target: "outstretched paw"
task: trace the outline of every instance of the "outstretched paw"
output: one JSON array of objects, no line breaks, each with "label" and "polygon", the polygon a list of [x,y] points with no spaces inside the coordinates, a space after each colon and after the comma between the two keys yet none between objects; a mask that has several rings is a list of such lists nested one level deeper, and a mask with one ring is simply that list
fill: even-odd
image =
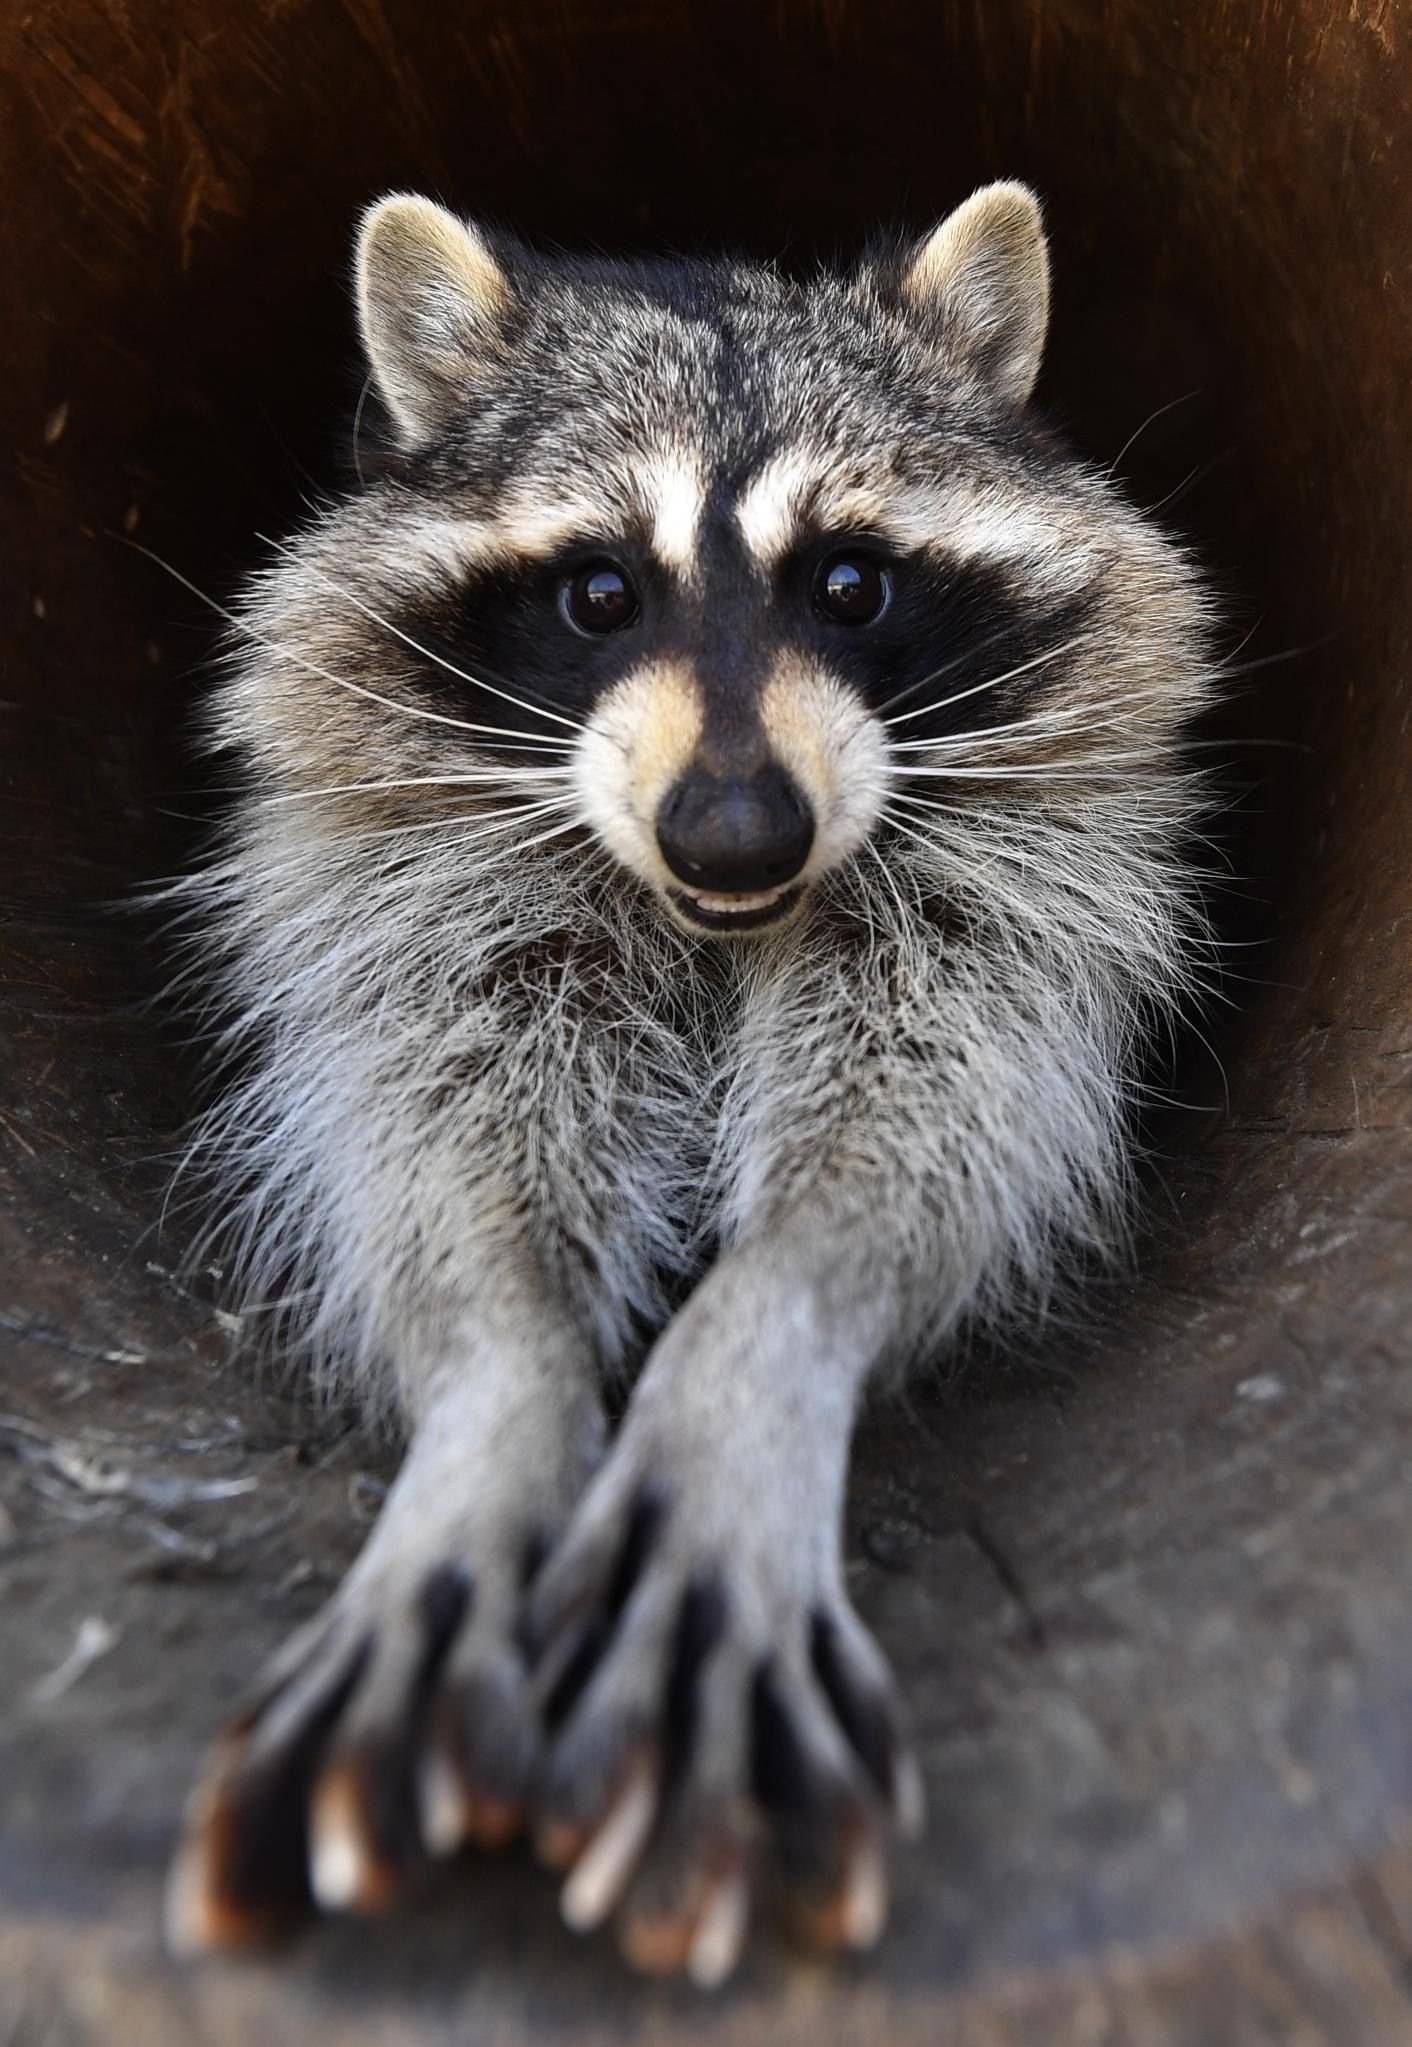
[{"label": "outstretched paw", "polygon": [[410,1588],[353,1576],[319,1617],[284,1645],[253,1702],[220,1737],[192,1794],[166,1894],[168,1942],[179,1952],[247,1946],[279,1936],[314,1907],[367,1913],[382,1910],[402,1892],[427,1855],[447,1854],[468,1841],[496,1847],[519,1832],[537,1752],[525,1667],[508,1622],[481,1598],[471,1571],[449,1562],[429,1570]]},{"label": "outstretched paw", "polygon": [[721,1982],[735,1967],[756,1901],[767,1896],[798,1936],[817,1947],[869,1947],[881,1932],[887,1911],[884,1829],[916,1830],[921,1820],[920,1778],[903,1742],[890,1676],[831,1572],[814,1561],[830,1544],[770,1535],[771,1515],[743,1512],[735,1499],[702,1501],[658,1478],[623,1442],[532,1591],[528,1637],[537,1650],[536,1691],[550,1732],[535,1796],[535,1840],[544,1859],[567,1872],[561,1906],[568,1924],[585,1931],[615,1917],[619,1943],[629,1962],[649,1973],[685,1972],[704,1986]]}]

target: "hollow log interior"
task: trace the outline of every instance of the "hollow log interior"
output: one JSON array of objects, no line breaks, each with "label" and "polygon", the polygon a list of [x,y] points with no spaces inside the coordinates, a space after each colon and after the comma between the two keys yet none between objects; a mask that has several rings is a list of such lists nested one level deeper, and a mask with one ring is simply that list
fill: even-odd
[{"label": "hollow log interior", "polygon": [[[1058,1331],[1039,1365],[869,1421],[849,1534],[857,1594],[912,1698],[933,1813],[926,1845],[900,1862],[893,1934],[810,2018],[786,1994],[788,1964],[768,1950],[724,2009],[740,2037],[930,2039],[943,2011],[985,2014],[995,2040],[1119,2039],[1143,1997],[1179,2040],[1216,2041],[1231,2010],[1300,2012],[1332,2042],[1404,2038],[1412,1823],[1412,1400],[1407,1369],[1412,1308],[1412,685],[1412,0],[1196,0],[1176,12],[1130,0],[791,0],[624,6],[589,0],[169,0],[41,0],[0,20],[0,421],[0,1407],[0,1718],[2,1977],[65,2013],[82,2039],[303,2038],[321,2020],[338,2039],[619,2037],[650,2015],[664,2041],[700,2030],[700,2009],[626,1985],[605,1946],[573,1944],[528,1866],[474,1871],[387,1930],[325,1929],[267,1975],[185,1979],[158,1959],[153,1900],[198,1750],[269,1647],[326,1593],[387,1471],[377,1455],[233,1358],[218,1296],[176,1278],[182,1218],[160,1219],[190,1092],[190,1061],[148,1005],[166,970],[128,896],[185,859],[216,798],[191,763],[188,722],[217,648],[210,613],[141,548],[217,599],[313,493],[338,486],[359,378],[347,290],[351,222],[370,196],[407,186],[563,245],[748,249],[800,264],[854,249],[882,221],[924,226],[987,177],[1020,175],[1045,196],[1058,289],[1042,394],[1083,448],[1199,547],[1225,596],[1233,678],[1205,737],[1224,783],[1226,994],[1186,1052],[1161,1144],[1142,1276],[1104,1295],[1098,1333]],[[1116,2030],[1082,2033],[1081,1992]]]}]

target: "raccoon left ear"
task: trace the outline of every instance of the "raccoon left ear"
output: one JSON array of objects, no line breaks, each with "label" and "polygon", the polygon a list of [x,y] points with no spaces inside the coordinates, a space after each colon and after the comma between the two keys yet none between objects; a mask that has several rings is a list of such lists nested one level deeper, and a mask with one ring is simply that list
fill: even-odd
[{"label": "raccoon left ear", "polygon": [[503,352],[506,323],[515,303],[505,273],[481,233],[429,199],[413,194],[392,194],[375,203],[362,218],[357,248],[356,281],[360,326],[371,370],[405,446],[429,438],[472,397],[479,371]]},{"label": "raccoon left ear", "polygon": [[898,283],[904,303],[938,327],[946,353],[975,367],[1006,404],[1019,408],[1029,399],[1037,376],[1047,333],[1049,302],[1049,262],[1039,203],[1034,193],[1022,183],[1004,180],[981,188],[945,219],[905,260]]}]

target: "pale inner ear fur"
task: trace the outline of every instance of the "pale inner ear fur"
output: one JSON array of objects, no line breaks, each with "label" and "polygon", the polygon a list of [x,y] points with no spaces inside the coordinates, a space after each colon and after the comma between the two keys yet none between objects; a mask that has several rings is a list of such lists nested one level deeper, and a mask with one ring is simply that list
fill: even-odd
[{"label": "pale inner ear fur", "polygon": [[1029,399],[1038,373],[1047,331],[1049,306],[1049,262],[1039,203],[1025,185],[1008,180],[981,188],[937,226],[912,254],[900,281],[905,302],[940,325],[948,354],[975,367],[1005,403],[1019,408]]},{"label": "pale inner ear fur", "polygon": [[513,302],[507,279],[481,234],[429,199],[413,194],[392,194],[370,207],[361,224],[356,257],[356,286],[361,333],[373,376],[403,441],[409,446],[438,430],[473,387],[478,367],[499,349],[504,320]]}]

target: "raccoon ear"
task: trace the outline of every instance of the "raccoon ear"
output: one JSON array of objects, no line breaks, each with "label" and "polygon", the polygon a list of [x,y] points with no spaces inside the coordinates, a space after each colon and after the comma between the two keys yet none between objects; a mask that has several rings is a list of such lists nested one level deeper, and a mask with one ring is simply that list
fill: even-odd
[{"label": "raccoon ear", "polygon": [[899,285],[904,303],[939,329],[947,355],[974,366],[1006,404],[1019,408],[1029,399],[1037,376],[1047,333],[1049,302],[1049,262],[1039,203],[1034,193],[1022,183],[1005,181],[982,187],[945,219],[904,260]]},{"label": "raccoon ear", "polygon": [[404,444],[411,445],[429,436],[464,404],[480,369],[503,349],[505,324],[514,302],[506,275],[481,234],[435,203],[418,195],[392,194],[372,205],[361,221],[356,254],[356,292],[361,333],[372,373]]}]

